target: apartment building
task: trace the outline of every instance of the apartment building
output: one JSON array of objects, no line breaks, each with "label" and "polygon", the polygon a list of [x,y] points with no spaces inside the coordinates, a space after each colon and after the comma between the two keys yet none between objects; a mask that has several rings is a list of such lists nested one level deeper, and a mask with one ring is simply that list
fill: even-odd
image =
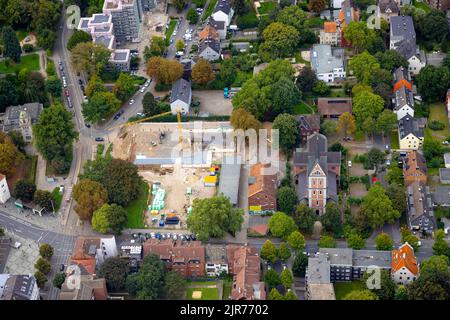
[{"label": "apartment building", "polygon": [[114,26],[114,34],[117,39],[117,41],[122,42],[129,41],[134,42],[139,40],[139,29],[140,23],[142,19],[140,12],[138,8],[138,4],[137,0],[105,0],[103,7],[103,14],[110,15]]},{"label": "apartment building", "polygon": [[27,275],[20,275],[0,274],[0,300],[40,300],[40,291],[37,285],[35,277],[31,274]]},{"label": "apartment building", "polygon": [[345,69],[344,52],[343,48],[333,48],[328,44],[314,44],[311,50],[311,67],[316,73],[318,79],[327,83],[331,83],[337,80],[345,79],[346,75]]},{"label": "apartment building", "polygon": [[13,106],[7,107],[4,114],[0,115],[0,128],[3,132],[7,133],[13,131],[20,131],[25,142],[30,143],[33,138],[32,126],[39,121],[40,114],[43,109],[43,105],[39,103],[35,102],[36,103],[27,103],[23,105]]}]

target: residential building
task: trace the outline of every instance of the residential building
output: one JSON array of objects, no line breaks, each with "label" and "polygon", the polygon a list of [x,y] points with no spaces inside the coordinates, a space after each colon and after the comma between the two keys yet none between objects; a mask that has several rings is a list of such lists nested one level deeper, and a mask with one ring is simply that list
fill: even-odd
[{"label": "residential building", "polygon": [[234,9],[232,8],[231,1],[229,0],[218,0],[212,14],[212,18],[216,21],[221,21],[225,22],[226,27],[228,27],[234,14]]},{"label": "residential building", "polygon": [[225,245],[221,245],[207,244],[205,248],[206,256],[206,272],[207,276],[215,277],[219,276],[224,273],[227,274],[228,272],[228,267],[227,250]]},{"label": "residential building", "polygon": [[220,40],[224,40],[226,39],[227,31],[227,26],[225,22],[226,21],[217,21],[210,17],[209,21],[208,19],[208,24],[215,28],[219,36]]},{"label": "residential building", "polygon": [[444,153],[444,162],[445,168],[450,168],[450,153],[448,152],[446,153]]},{"label": "residential building", "polygon": [[14,131],[20,131],[25,142],[30,143],[33,139],[32,126],[39,121],[40,114],[43,109],[43,105],[39,103],[26,103],[26,104],[14,106],[10,106],[6,108],[5,113],[0,115],[0,127],[2,131],[6,133]]},{"label": "residential building", "polygon": [[403,87],[412,92],[413,90],[412,80],[410,74],[407,69],[403,67],[400,67],[395,70],[393,74],[394,80],[393,89],[394,93],[398,90]]},{"label": "residential building", "polygon": [[155,8],[157,4],[157,0],[139,0],[142,11],[150,11]]},{"label": "residential building", "polygon": [[317,107],[318,105],[318,111],[321,116],[326,119],[336,119],[345,112],[352,113],[352,98],[318,98]]},{"label": "residential building", "polygon": [[35,277],[31,274],[27,275],[20,275],[0,274],[0,300],[40,300],[40,291],[37,285]]},{"label": "residential building", "polygon": [[410,151],[404,159],[403,164],[403,170],[404,182],[407,187],[416,181],[422,184],[427,184],[427,177],[428,169],[427,171],[426,161],[423,155],[416,151]]},{"label": "residential building", "polygon": [[227,255],[229,262],[229,271],[233,276],[233,283],[231,293],[231,300],[265,300],[266,298],[265,283],[260,280],[261,276],[261,261],[257,249],[253,247],[234,245],[227,245]]},{"label": "residential building", "polygon": [[223,159],[220,171],[220,175],[218,193],[228,198],[233,206],[237,206],[238,202],[239,189],[241,168],[241,158],[239,157],[234,158],[228,157]]},{"label": "residential building", "polygon": [[139,28],[141,20],[140,13],[138,7],[138,0],[105,0],[103,6],[103,13],[112,17],[112,22],[114,26],[114,34],[119,42],[132,41],[134,42],[139,40]]},{"label": "residential building", "polygon": [[183,67],[184,70],[182,78],[183,77],[187,82],[191,78],[192,70],[192,69],[195,64],[194,60],[190,59],[182,59],[181,58],[180,63]]},{"label": "residential building", "polygon": [[189,113],[190,107],[192,100],[192,95],[191,82],[181,78],[174,83],[172,87],[171,95],[170,100],[170,105],[172,114],[176,114],[179,112],[184,115]]},{"label": "residential building", "polygon": [[414,249],[407,242],[400,246],[398,250],[393,250],[392,255],[391,274],[392,278],[395,283],[405,285],[410,283],[418,278],[419,274],[419,265],[414,254]]},{"label": "residential building", "polygon": [[128,49],[117,49],[112,52],[111,57],[109,61],[112,66],[118,70],[124,72],[130,71],[131,55],[130,50]]},{"label": "residential building", "polygon": [[407,187],[407,194],[408,198],[407,201],[408,221],[410,229],[415,231],[419,231],[430,234],[434,231],[435,227],[433,207],[431,195],[429,187],[417,181]]},{"label": "residential building", "polygon": [[316,133],[308,137],[306,150],[294,153],[294,169],[295,181],[298,197],[300,202],[304,202],[315,211],[317,215],[322,215],[325,211],[326,204],[331,201],[337,203],[337,188],[340,175],[341,157],[341,152],[328,152],[327,138],[323,134]]},{"label": "residential building", "polygon": [[405,5],[411,5],[411,0],[395,0],[396,3],[399,8],[403,7]]},{"label": "residential building", "polygon": [[92,275],[85,275],[83,274],[78,276],[79,281],[78,286],[75,286],[69,282],[71,278],[70,276],[74,274],[74,270],[69,266],[66,275],[66,280],[63,284],[59,296],[59,300],[106,300],[109,298],[105,279],[101,278],[100,279],[96,278]]},{"label": "residential building", "polygon": [[433,8],[441,11],[445,11],[449,9],[450,9],[450,0],[427,0],[428,5]]},{"label": "residential building", "polygon": [[422,147],[424,139],[424,133],[423,128],[420,127],[417,119],[407,115],[398,121],[399,142],[401,150],[417,150]]},{"label": "residential building", "polygon": [[96,274],[96,270],[100,267],[107,258],[119,256],[116,243],[114,236],[108,237],[90,237],[80,236],[76,240],[71,258],[71,265],[77,265],[81,271],[81,274],[92,275]]},{"label": "residential building", "polygon": [[11,196],[7,182],[6,177],[6,176],[1,173],[0,174],[0,203],[3,204],[7,202],[11,197]]},{"label": "residential building", "polygon": [[397,121],[407,116],[414,117],[414,100],[412,92],[405,87],[407,86],[402,86],[395,92],[393,100],[394,106],[393,110],[397,117]]},{"label": "residential building", "polygon": [[204,28],[199,34],[199,42],[201,42],[208,39],[213,39],[217,41],[220,41],[220,37],[218,32],[215,28],[215,27],[208,23]]},{"label": "residential building", "polygon": [[439,168],[439,177],[440,183],[445,184],[450,184],[450,168]]},{"label": "residential building", "polygon": [[426,64],[425,54],[418,49],[416,45],[416,33],[414,27],[413,21],[411,16],[393,16],[390,20],[390,49],[394,49],[404,57],[408,61],[409,65],[408,69],[410,73],[417,75]]},{"label": "residential building", "polygon": [[276,198],[278,182],[278,174],[270,169],[270,165],[264,165],[259,163],[251,166],[248,182],[249,183],[248,190],[248,204],[250,213],[259,213],[267,211],[276,211],[277,207],[277,203]]},{"label": "residential building", "polygon": [[330,262],[326,254],[319,253],[317,256],[308,258],[308,264],[306,270],[305,278],[306,282],[306,300],[336,300],[333,284],[331,283],[330,270]]},{"label": "residential building", "polygon": [[119,256],[122,258],[129,259],[130,271],[133,272],[137,272],[139,267],[140,262],[142,261],[143,255],[143,248],[142,243],[133,239],[129,241],[125,241],[120,244],[119,251]]},{"label": "residential building", "polygon": [[345,79],[346,75],[345,68],[345,57],[344,49],[340,48],[333,48],[328,44],[314,44],[311,50],[311,67],[316,73],[318,79],[323,81],[326,83],[331,83],[336,81]]},{"label": "residential building", "polygon": [[205,38],[204,40],[199,42],[198,47],[198,56],[209,61],[215,61],[220,59],[221,50],[220,41],[213,38]]},{"label": "residential building", "polygon": [[338,19],[337,21],[340,28],[341,34],[341,43],[343,47],[346,47],[350,45],[346,40],[344,36],[344,30],[345,28],[349,23],[354,21],[357,22],[359,21],[359,12],[354,6],[351,0],[346,0],[341,3],[341,9],[339,10]]},{"label": "residential building", "polygon": [[308,137],[309,136],[315,133],[319,133],[320,129],[320,115],[314,114],[316,115],[303,115],[297,116],[297,120],[299,124],[300,137],[302,141],[302,142],[306,142]]},{"label": "residential building", "polygon": [[344,0],[333,0],[333,8],[336,9],[340,9],[342,6],[342,2],[343,4]]},{"label": "residential building", "polygon": [[363,275],[367,270],[369,268],[374,266],[389,271],[391,266],[391,251],[366,250],[353,250],[352,267],[352,275],[353,279],[361,279]]},{"label": "residential building", "polygon": [[143,243],[144,257],[150,254],[155,254],[164,262],[168,271],[175,271],[185,278],[193,278],[205,276],[205,248],[200,241],[193,241],[189,242],[175,241],[169,239],[161,241],[156,239],[149,239]]},{"label": "residential building", "polygon": [[450,207],[450,186],[447,186],[440,185],[436,186],[435,190],[432,194],[432,199],[433,207],[443,207],[447,208]]},{"label": "residential building", "polygon": [[385,20],[390,23],[390,18],[393,16],[398,16],[400,11],[395,0],[380,0],[378,1],[377,12],[377,17]]},{"label": "residential building", "polygon": [[326,44],[334,46],[340,46],[341,42],[341,33],[338,27],[336,22],[326,22],[325,21],[323,30],[320,30],[320,44]]}]

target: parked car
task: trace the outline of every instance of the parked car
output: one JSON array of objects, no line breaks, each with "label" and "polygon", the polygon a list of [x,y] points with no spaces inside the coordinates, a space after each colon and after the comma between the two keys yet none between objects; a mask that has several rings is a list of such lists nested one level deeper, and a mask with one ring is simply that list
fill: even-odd
[{"label": "parked car", "polygon": [[102,137],[96,137],[95,140],[97,142],[103,142],[105,139]]},{"label": "parked car", "polygon": [[349,160],[348,163],[348,167],[351,168],[352,166],[352,161]]},{"label": "parked car", "polygon": [[91,125],[89,123],[85,123],[85,125],[87,128],[91,128]]},{"label": "parked car", "polygon": [[130,105],[134,104],[135,100],[133,99],[132,98],[129,102],[129,106]]},{"label": "parked car", "polygon": [[142,93],[145,91],[146,87],[144,85],[140,90],[141,94]]},{"label": "parked car", "polygon": [[66,265],[62,264],[60,266],[60,272],[63,272],[65,268],[65,266]]},{"label": "parked car", "polygon": [[78,83],[81,85],[83,85],[83,83],[81,79],[78,79]]},{"label": "parked car", "polygon": [[68,97],[70,96],[70,94],[68,90],[65,90],[64,93],[65,96]]},{"label": "parked car", "polygon": [[386,161],[386,165],[389,165],[387,166],[391,165],[391,161],[389,159],[387,160]]}]

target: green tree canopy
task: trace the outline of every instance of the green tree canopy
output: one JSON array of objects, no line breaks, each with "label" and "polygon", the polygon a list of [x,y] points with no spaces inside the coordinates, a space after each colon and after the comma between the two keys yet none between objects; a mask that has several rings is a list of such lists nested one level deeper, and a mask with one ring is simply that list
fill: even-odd
[{"label": "green tree canopy", "polygon": [[366,218],[369,224],[372,228],[376,228],[382,226],[387,222],[389,223],[393,223],[395,219],[400,218],[400,213],[393,208],[392,202],[386,194],[382,186],[378,182],[369,189],[367,195],[363,199],[361,211]]},{"label": "green tree canopy", "polygon": [[300,277],[304,277],[305,275],[306,269],[308,265],[308,258],[306,254],[300,253],[295,257],[292,269],[295,276]]},{"label": "green tree canopy", "polygon": [[300,35],[296,28],[279,22],[274,22],[267,26],[262,33],[262,37],[264,41],[259,49],[259,53],[263,60],[268,61],[273,59],[285,57],[293,52],[293,51],[297,46],[300,39]]},{"label": "green tree canopy", "polygon": [[17,63],[20,62],[21,52],[21,48],[19,42],[15,33],[13,29],[9,26],[5,26],[2,31],[3,47],[3,53],[5,57],[9,58],[15,62]]},{"label": "green tree canopy", "polygon": [[106,279],[106,284],[109,291],[117,291],[125,289],[126,281],[129,271],[129,263],[127,260],[117,257],[108,257],[101,266],[98,273],[98,277]]},{"label": "green tree canopy", "polygon": [[83,103],[82,108],[82,113],[85,119],[91,123],[96,123],[107,118],[111,114],[120,108],[121,103],[112,92],[96,92],[92,96],[87,103]]},{"label": "green tree canopy", "polygon": [[280,279],[285,288],[287,289],[291,288],[294,281],[293,275],[291,271],[287,268],[286,268],[281,272],[281,276]]},{"label": "green tree canopy", "polygon": [[277,258],[277,250],[275,246],[270,240],[266,240],[266,241],[262,247],[261,250],[261,258],[268,261],[273,263],[276,262]]},{"label": "green tree canopy", "polygon": [[127,100],[133,95],[136,90],[133,77],[130,74],[121,72],[119,76],[115,83],[113,88],[112,91],[117,98],[118,99],[123,102]]},{"label": "green tree canopy", "polygon": [[317,219],[316,214],[315,214],[313,209],[309,208],[307,205],[302,203],[302,204],[298,205],[293,216],[294,219],[299,229],[303,231],[308,233],[312,232],[314,224]]},{"label": "green tree canopy", "polygon": [[150,254],[143,259],[139,272],[131,275],[126,278],[126,289],[130,294],[140,300],[158,300],[163,296],[164,288],[164,282],[165,270],[164,263],[155,254]]},{"label": "green tree canopy", "polygon": [[306,247],[306,242],[304,236],[297,230],[293,232],[288,236],[287,241],[289,245],[295,252],[298,252]]},{"label": "green tree canopy", "polygon": [[282,212],[277,212],[270,218],[269,223],[269,229],[272,235],[283,239],[287,239],[288,236],[293,232],[297,230],[297,227],[293,219],[289,216]]},{"label": "green tree canopy", "polygon": [[183,299],[185,294],[186,288],[186,280],[177,272],[173,271],[166,273],[164,281],[165,283],[164,287],[165,295],[166,298],[172,300]]},{"label": "green tree canopy", "polygon": [[84,179],[77,182],[73,189],[73,197],[77,202],[75,209],[81,220],[89,220],[94,212],[107,202],[108,194],[105,188],[98,182],[86,179]]},{"label": "green tree canopy", "polygon": [[53,255],[54,251],[52,246],[46,243],[45,243],[41,245],[40,244],[39,251],[40,256],[46,259],[50,260]]},{"label": "green tree canopy", "polygon": [[67,48],[68,50],[72,50],[75,46],[79,44],[79,43],[90,42],[92,41],[92,38],[90,34],[85,32],[81,30],[75,29],[72,34],[67,43]]},{"label": "green tree canopy", "polygon": [[272,269],[267,270],[267,271],[264,276],[264,281],[267,285],[269,288],[269,290],[281,284],[281,282],[280,278],[278,274],[275,270],[271,268]]},{"label": "green tree canopy", "polygon": [[334,248],[338,245],[337,244],[334,238],[330,236],[325,235],[320,237],[318,244],[319,248]]},{"label": "green tree canopy", "polygon": [[[294,116],[289,114],[284,113],[278,115],[275,119],[273,123],[272,129],[279,129],[279,143],[281,148],[286,152],[290,151],[295,147],[298,142],[299,138],[298,122]],[[292,212],[295,205],[297,201],[296,197],[294,199],[291,191],[289,203],[282,203],[283,208],[291,210],[285,212]],[[287,196],[286,191],[288,189],[284,189],[282,195]],[[288,200],[285,198],[281,200]],[[277,196],[281,196],[278,193]]]},{"label": "green tree canopy", "polygon": [[371,119],[377,118],[384,108],[384,102],[383,98],[375,94],[368,92],[364,92],[359,94],[353,98],[353,112],[356,118],[358,125],[362,126],[363,122],[369,118],[373,118]]},{"label": "green tree canopy", "polygon": [[291,257],[291,253],[285,242],[281,243],[278,249],[277,254],[280,259],[284,261],[285,261]]},{"label": "green tree canopy", "polygon": [[393,249],[393,241],[390,236],[386,233],[382,232],[383,233],[378,234],[375,239],[376,249],[379,250],[389,250],[389,251]]}]

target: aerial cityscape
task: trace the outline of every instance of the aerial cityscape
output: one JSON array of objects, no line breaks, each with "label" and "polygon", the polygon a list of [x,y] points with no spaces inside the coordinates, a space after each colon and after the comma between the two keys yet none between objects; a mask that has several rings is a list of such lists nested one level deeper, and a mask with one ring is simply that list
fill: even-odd
[{"label": "aerial cityscape", "polygon": [[[290,300],[297,305],[307,300],[450,300],[450,0],[4,0],[0,2],[0,300],[127,300],[244,301]],[[264,308],[252,310],[231,309],[237,314],[264,314]],[[194,315],[201,311],[187,306],[179,313]]]}]

